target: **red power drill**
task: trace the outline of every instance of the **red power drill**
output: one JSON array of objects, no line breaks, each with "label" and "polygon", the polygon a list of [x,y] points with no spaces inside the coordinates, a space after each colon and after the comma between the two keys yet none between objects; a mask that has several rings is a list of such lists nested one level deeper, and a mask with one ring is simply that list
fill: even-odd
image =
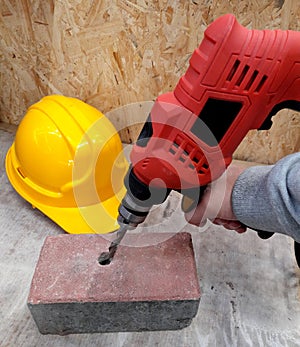
[{"label": "red power drill", "polygon": [[192,54],[189,67],[176,86],[174,91],[159,96],[155,102],[150,114],[131,153],[131,166],[125,179],[127,192],[120,206],[118,219],[120,226],[117,239],[112,243],[108,253],[103,253],[99,259],[100,263],[110,262],[125,232],[143,222],[152,206],[164,202],[171,190],[179,191],[191,201],[199,202],[206,186],[220,176],[231,162],[233,153],[250,129],[269,129],[272,123],[270,118],[283,108],[288,108],[300,111],[300,56],[299,51],[300,33],[292,31],[272,30],[249,30],[238,23],[234,15],[228,14],[217,19],[206,29],[203,40],[198,48]]}]

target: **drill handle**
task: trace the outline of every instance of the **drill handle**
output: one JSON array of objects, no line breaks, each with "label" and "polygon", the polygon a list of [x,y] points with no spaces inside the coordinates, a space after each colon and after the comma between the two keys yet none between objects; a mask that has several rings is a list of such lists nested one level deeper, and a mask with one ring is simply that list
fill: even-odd
[{"label": "drill handle", "polygon": [[[194,197],[186,195],[183,195],[181,203],[181,208],[184,213],[187,213],[191,211],[197,207],[203,197],[205,191],[207,187],[208,186],[203,186],[197,198],[195,195]],[[260,238],[263,239],[267,239],[271,237],[274,233],[272,232],[268,232],[268,231],[253,229],[251,230],[255,230]],[[248,227],[248,226],[242,223],[241,223],[243,226]]]}]

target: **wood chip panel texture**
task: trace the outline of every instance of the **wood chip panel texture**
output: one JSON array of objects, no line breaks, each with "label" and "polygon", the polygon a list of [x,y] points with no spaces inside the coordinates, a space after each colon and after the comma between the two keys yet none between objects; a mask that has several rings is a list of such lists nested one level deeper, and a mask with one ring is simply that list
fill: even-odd
[{"label": "wood chip panel texture", "polygon": [[[235,14],[240,22],[247,27],[261,29],[265,28],[300,29],[300,8],[297,1],[289,0],[263,0],[259,1],[219,0],[159,0],[155,1],[139,0],[119,0],[115,1],[101,0],[3,0],[0,5],[0,81],[0,120],[9,123],[18,124],[31,104],[38,101],[42,96],[54,93],[77,97],[100,109],[104,113],[133,102],[152,101],[158,94],[171,90],[188,66],[188,61],[193,51],[201,41],[205,29],[214,19],[228,12]],[[300,150],[300,121],[298,112],[283,111],[276,118],[272,129],[259,135],[255,131],[250,134],[237,151],[236,158],[270,163],[289,153]]]}]

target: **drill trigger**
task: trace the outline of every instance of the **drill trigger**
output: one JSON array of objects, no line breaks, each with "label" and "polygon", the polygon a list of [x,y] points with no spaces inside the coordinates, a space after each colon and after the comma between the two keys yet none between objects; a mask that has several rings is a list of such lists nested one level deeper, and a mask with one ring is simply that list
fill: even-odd
[{"label": "drill trigger", "polygon": [[182,199],[181,204],[181,208],[184,213],[186,213],[192,210],[197,206],[198,202],[198,201],[187,196],[183,196]]}]

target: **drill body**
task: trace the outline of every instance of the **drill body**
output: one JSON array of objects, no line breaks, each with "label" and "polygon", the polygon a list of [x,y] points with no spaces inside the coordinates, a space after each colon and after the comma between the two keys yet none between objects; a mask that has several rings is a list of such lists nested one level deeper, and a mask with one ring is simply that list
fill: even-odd
[{"label": "drill body", "polygon": [[213,22],[205,31],[203,40],[191,57],[189,66],[186,72],[180,79],[173,92],[160,95],[155,102],[150,114],[131,153],[131,166],[125,179],[127,193],[120,206],[118,219],[120,223],[130,225],[134,227],[143,222],[152,206],[163,202],[171,190],[178,191],[194,200],[200,200],[205,187],[220,176],[231,162],[233,153],[250,129],[269,129],[272,123],[270,118],[283,108],[289,108],[300,111],[300,33],[293,31],[269,30],[249,30],[239,24],[233,15],[225,15]]}]

